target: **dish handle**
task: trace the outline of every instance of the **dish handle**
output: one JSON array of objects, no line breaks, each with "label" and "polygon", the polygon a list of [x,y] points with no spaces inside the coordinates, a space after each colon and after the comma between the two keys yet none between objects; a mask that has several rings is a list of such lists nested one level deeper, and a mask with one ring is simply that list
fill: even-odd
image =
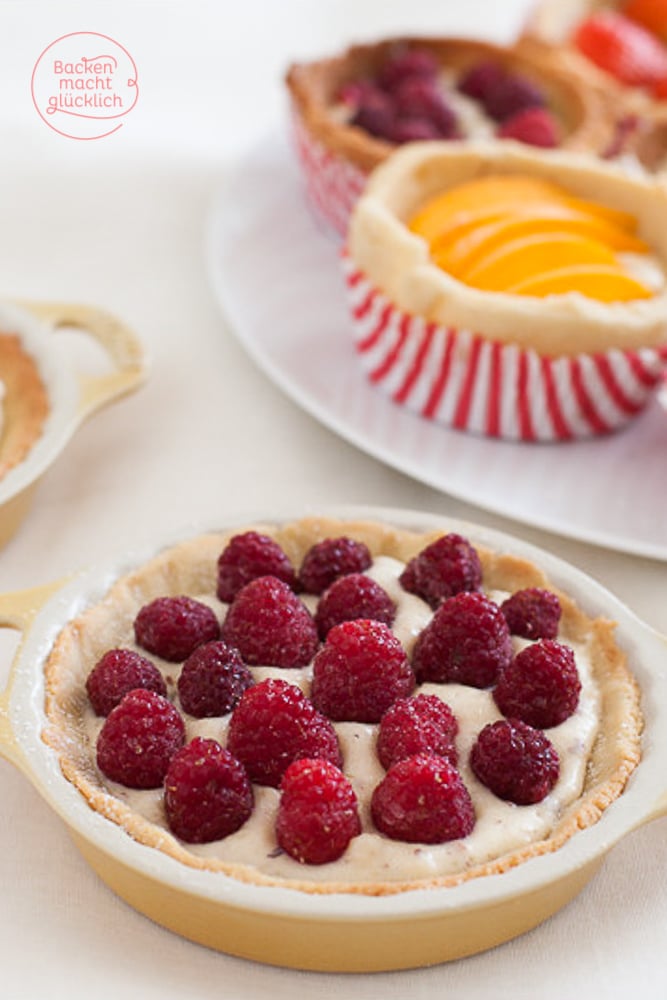
[{"label": "dish handle", "polygon": [[72,303],[22,301],[16,303],[56,330],[65,327],[73,328],[89,335],[103,347],[114,365],[114,371],[103,375],[80,375],[80,394],[78,410],[78,419],[83,420],[108,403],[138,388],[146,380],[147,364],[142,345],[132,330],[113,314],[94,306]]},{"label": "dish handle", "polygon": [[20,660],[21,646],[32,622],[40,610],[55,593],[62,588],[66,580],[62,579],[41,586],[19,591],[0,594],[0,628],[9,628],[22,632],[22,638],[11,665],[4,690],[0,691],[0,758],[4,758],[22,770],[27,770],[25,758],[12,725],[11,714],[11,698]]}]

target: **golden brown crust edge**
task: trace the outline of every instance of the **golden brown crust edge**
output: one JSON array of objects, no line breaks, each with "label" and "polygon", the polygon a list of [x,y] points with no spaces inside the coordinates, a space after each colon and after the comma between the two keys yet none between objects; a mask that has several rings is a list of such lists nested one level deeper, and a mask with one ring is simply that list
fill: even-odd
[{"label": "golden brown crust edge", "polygon": [[3,416],[3,428],[0,437],[0,480],[10,470],[24,460],[33,445],[42,433],[50,408],[48,395],[34,360],[24,349],[17,334],[0,332],[0,379],[4,385],[5,392],[2,400]]},{"label": "golden brown crust edge", "polygon": [[[195,869],[225,873],[240,881],[258,885],[287,887],[314,894],[347,893],[381,896],[417,889],[450,887],[474,878],[504,872],[532,858],[558,850],[573,834],[597,822],[607,806],[619,796],[640,759],[642,722],[639,689],[614,638],[614,622],[590,618],[569,596],[551,585],[540,569],[524,559],[477,546],[483,566],[485,587],[512,589],[545,585],[559,595],[563,609],[562,632],[574,640],[589,635],[595,675],[601,692],[603,724],[596,739],[589,762],[583,795],[568,808],[548,838],[460,873],[427,880],[365,883],[317,882],[269,877],[247,866],[197,857],[166,831],[145,820],[105,790],[78,727],[85,695],[84,680],[95,661],[112,643],[118,617],[131,622],[141,605],[159,594],[214,591],[216,559],[229,537],[243,528],[222,534],[201,536],[168,549],[137,570],[120,579],[102,601],[87,610],[61,630],[45,666],[47,726],[42,735],[45,742],[56,751],[64,776],[77,787],[94,810],[120,826],[132,837]],[[406,561],[443,532],[417,533],[370,521],[343,521],[327,518],[307,518],[278,527],[268,524],[249,526],[274,537],[297,566],[312,543],[342,532],[366,542],[374,555],[385,554]]]}]

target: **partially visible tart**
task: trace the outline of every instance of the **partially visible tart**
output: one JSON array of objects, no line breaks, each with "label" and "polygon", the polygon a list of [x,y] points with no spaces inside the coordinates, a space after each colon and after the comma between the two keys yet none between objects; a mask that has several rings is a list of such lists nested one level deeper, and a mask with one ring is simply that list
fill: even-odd
[{"label": "partially visible tart", "polygon": [[19,337],[15,334],[0,332],[0,381],[4,389],[1,401],[2,423],[0,430],[0,480],[10,470],[24,460],[42,433],[50,409],[47,391],[34,358],[25,350]]},{"label": "partially visible tart", "polygon": [[[240,880],[316,893],[345,892],[378,895],[448,885],[495,874],[555,849],[596,821],[625,785],[640,756],[641,715],[638,689],[614,636],[614,623],[590,616],[527,559],[475,546],[459,535],[415,532],[376,522],[310,518],[281,525],[265,524],[194,538],[166,550],[117,581],[102,600],[81,613],[58,635],[46,666],[48,724],[42,738],[56,751],[63,771],[96,810],[140,841],[193,868],[225,873]],[[134,624],[142,607],[187,597],[214,611],[225,637],[227,617],[240,597],[229,604],[218,599],[220,558],[233,540],[251,534],[254,554],[240,559],[254,576],[238,593],[271,579],[274,593],[289,592],[315,615],[324,595],[296,593],[275,577],[262,576],[267,545],[257,562],[257,537],[277,544],[298,574],[309,551],[329,539],[343,538],[366,548],[372,561],[360,575],[382,586],[396,606],[392,624],[350,618],[317,644],[313,661],[305,666],[248,665],[253,682],[237,692],[235,706],[224,715],[197,718],[184,712],[178,693],[182,663],[167,661],[137,645]],[[492,792],[496,729],[473,755],[482,728],[502,721],[500,677],[521,655],[551,655],[553,647],[575,673],[562,717],[533,722],[543,730],[510,721],[518,733],[528,733],[533,754],[547,763],[529,767],[528,791],[522,773],[516,778],[525,806],[502,799],[515,791]],[[113,715],[154,703],[160,706],[154,729],[171,758],[163,790],[159,781],[130,788],[106,776],[100,734],[105,733],[105,752],[122,727],[107,732]],[[434,675],[428,663],[441,615],[452,601],[481,631],[504,638],[483,656],[498,658],[496,678],[459,675],[457,680]],[[96,715],[86,695],[86,681],[100,659],[113,647],[125,647],[150,658],[165,679],[167,698],[152,690],[131,690],[105,720]],[[355,721],[361,704],[350,685],[333,713],[326,704],[338,681],[320,665],[323,652],[334,661],[348,644],[343,670],[354,661],[354,637],[374,634],[396,667],[364,690],[374,713],[388,697],[381,721]],[[205,825],[219,831],[198,839],[190,833],[194,820],[181,808],[195,793],[201,767],[223,775],[234,798],[233,823],[221,834],[204,799]],[[415,818],[406,805],[408,831],[394,830],[382,804],[397,791],[410,801],[416,772],[431,789],[450,781],[457,819],[450,828],[452,801],[436,796],[433,812]],[[270,754],[256,770],[263,739],[284,739],[284,712],[294,710],[311,720],[297,739],[308,739],[309,752],[282,762],[283,780],[261,769],[278,765]],[[337,804],[335,857],[311,840],[302,855],[299,843],[328,801]],[[443,726],[442,746],[405,743],[405,728],[418,712],[428,727]],[[505,619],[505,603],[513,597],[512,618]],[[312,792],[318,781],[326,783],[326,793]],[[250,790],[238,757],[253,781]],[[169,830],[173,808],[179,820]],[[382,750],[376,742],[384,726]]]}]

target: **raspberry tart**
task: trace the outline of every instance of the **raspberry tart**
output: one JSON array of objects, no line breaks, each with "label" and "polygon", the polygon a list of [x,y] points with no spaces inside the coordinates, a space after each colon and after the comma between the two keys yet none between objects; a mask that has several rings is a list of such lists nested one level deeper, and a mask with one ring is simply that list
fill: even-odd
[{"label": "raspberry tart", "polygon": [[291,66],[286,79],[292,106],[296,148],[312,205],[340,234],[344,233],[351,208],[363,188],[368,173],[405,142],[437,139],[470,141],[508,138],[538,147],[561,147],[599,152],[607,147],[612,139],[611,119],[598,92],[580,86],[578,76],[563,68],[557,59],[541,51],[534,59],[529,46],[505,48],[473,40],[454,38],[394,38],[367,45],[356,45],[336,57]]},{"label": "raspberry tart", "polygon": [[[46,743],[56,751],[63,772],[96,811],[140,842],[194,870],[219,873],[260,886],[288,887],[307,893],[390,895],[413,889],[444,887],[495,875],[559,848],[596,820],[621,793],[640,758],[641,717],[638,690],[609,620],[591,617],[532,562],[442,531],[418,532],[380,522],[321,517],[200,536],[168,548],[123,577],[59,633],[47,661]],[[225,637],[225,623],[236,602],[244,598],[244,619],[249,631],[264,631],[267,595],[260,589],[252,604],[243,594],[265,575],[249,579],[229,604],[217,596],[219,574],[232,550],[235,563],[250,574],[258,536],[278,546],[298,578],[314,551],[331,550],[361,546],[371,555],[364,573],[388,594],[396,608],[391,624],[370,617],[354,618],[355,589],[350,596],[350,616],[316,641],[308,663],[301,662],[304,643],[310,643],[320,595],[294,585],[280,626],[293,636],[287,645],[265,647],[265,662],[250,664],[201,629],[199,645],[181,662],[148,651],[136,640],[135,621],[155,600],[187,599],[214,612]],[[226,696],[218,715],[186,711],[181,691],[219,686],[224,673]],[[205,684],[202,667],[183,685],[185,665],[212,647],[213,682]],[[428,640],[430,659],[451,657],[458,667],[426,675],[420,648]],[[513,598],[520,608],[520,632],[529,616],[534,636],[519,635],[501,608]],[[481,571],[467,577],[439,552],[460,553]],[[437,573],[456,592],[435,601],[432,586]],[[524,660],[531,655],[540,661],[538,680],[526,681]],[[483,646],[487,663],[483,676],[459,665],[477,659]],[[466,624],[451,623],[451,602],[467,604]],[[559,609],[555,639],[540,636],[544,619],[551,636],[555,603]],[[159,685],[137,659],[150,660],[164,683]],[[540,716],[534,706],[545,694],[552,715]],[[270,615],[276,621],[275,595],[287,596],[279,587],[271,592]],[[131,673],[137,686],[122,694],[122,684]],[[172,627],[162,617],[159,631],[170,637]]]}]

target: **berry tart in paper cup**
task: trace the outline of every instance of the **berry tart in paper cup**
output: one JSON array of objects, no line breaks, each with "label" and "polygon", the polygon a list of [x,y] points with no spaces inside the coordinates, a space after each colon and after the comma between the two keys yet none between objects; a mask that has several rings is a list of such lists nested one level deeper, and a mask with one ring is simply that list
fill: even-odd
[{"label": "berry tart in paper cup", "polygon": [[367,174],[402,143],[419,140],[506,137],[543,147],[559,146],[599,152],[606,149],[612,137],[611,118],[599,93],[581,85],[576,73],[569,73],[551,53],[533,55],[529,47],[500,47],[479,41],[453,38],[398,38],[352,47],[336,57],[292,65],[286,79],[291,105],[295,146],[310,201],[317,213],[343,235],[351,208],[363,189]]},{"label": "berry tart in paper cup", "polygon": [[[0,598],[0,621],[26,632],[0,703],[0,752],[24,770],[68,823],[77,844],[100,875],[132,905],[174,931],[223,951],[288,966],[345,971],[402,968],[455,958],[498,944],[536,925],[578,891],[622,833],[664,811],[664,677],[659,672],[665,644],[588,577],[517,539],[430,515],[370,508],[248,523],[156,543],[70,581]],[[643,716],[636,673],[648,692],[649,740],[642,750]]]},{"label": "berry tart in paper cup", "polygon": [[423,417],[459,429],[511,440],[558,441],[604,433],[621,427],[643,410],[663,376],[667,354],[667,238],[667,191],[655,178],[634,176],[585,156],[559,151],[532,151],[518,144],[419,143],[406,146],[375,171],[353,213],[343,260],[357,356],[372,384]]}]

